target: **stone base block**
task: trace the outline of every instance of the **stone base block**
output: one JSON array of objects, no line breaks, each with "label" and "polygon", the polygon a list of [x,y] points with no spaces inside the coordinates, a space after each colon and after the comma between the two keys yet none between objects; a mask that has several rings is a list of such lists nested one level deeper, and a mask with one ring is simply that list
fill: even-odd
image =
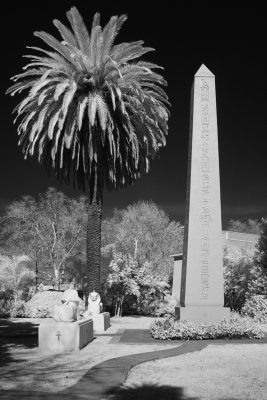
[{"label": "stone base block", "polygon": [[93,321],[93,328],[94,332],[102,332],[107,330],[110,326],[110,313],[108,312],[104,312],[99,314],[91,316],[91,317]]},{"label": "stone base block", "polygon": [[57,353],[61,353],[69,351],[77,350],[81,349],[93,340],[93,319],[87,319],[74,322],[57,322],[53,320],[47,321],[40,324],[38,333],[38,337],[39,349],[44,350],[51,351]]},{"label": "stone base block", "polygon": [[225,319],[229,321],[230,315],[230,308],[222,307],[213,307],[175,307],[175,320],[187,320],[191,322],[198,323],[214,323],[219,322]]}]

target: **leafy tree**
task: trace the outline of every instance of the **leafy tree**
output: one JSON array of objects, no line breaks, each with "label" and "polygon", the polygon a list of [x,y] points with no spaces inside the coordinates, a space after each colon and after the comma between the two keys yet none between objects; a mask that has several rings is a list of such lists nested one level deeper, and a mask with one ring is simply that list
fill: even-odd
[{"label": "leafy tree", "polygon": [[169,256],[176,252],[181,252],[183,239],[183,228],[179,222],[171,221],[165,212],[152,202],[140,201],[129,206],[123,210],[115,210],[112,218],[108,219],[103,222],[102,239],[102,252],[103,258],[110,262],[113,250],[136,257],[139,263],[142,264],[149,262],[157,276],[160,276],[166,279],[173,269],[173,261]]},{"label": "leafy tree", "polygon": [[244,304],[247,296],[249,292],[249,286],[250,282],[254,279],[253,268],[253,259],[254,253],[250,251],[242,249],[233,248],[229,246],[225,246],[224,253],[224,289],[226,300],[226,305],[232,309],[236,310],[240,310]]},{"label": "leafy tree", "polygon": [[122,316],[122,306],[125,299],[126,295],[139,295],[139,286],[135,276],[137,269],[137,264],[133,257],[116,253],[114,253],[114,258],[111,262],[110,267],[110,273],[108,276],[107,282],[108,286],[111,290],[111,294],[115,302],[115,316]]},{"label": "leafy tree", "polygon": [[61,36],[61,41],[44,32],[35,32],[35,36],[43,40],[50,50],[34,47],[29,47],[35,54],[26,56],[31,60],[24,68],[24,72],[13,77],[14,84],[6,91],[12,95],[26,90],[27,94],[15,109],[17,117],[21,121],[18,127],[19,143],[25,156],[36,154],[49,172],[52,168],[59,179],[68,184],[72,181],[84,190],[89,187],[88,225],[87,230],[88,292],[94,289],[99,290],[100,280],[100,258],[102,206],[103,188],[116,189],[133,184],[142,172],[149,171],[149,162],[158,152],[160,147],[164,145],[169,114],[167,108],[169,104],[166,93],[162,88],[166,83],[162,76],[153,70],[159,66],[149,62],[137,61],[141,56],[154,49],[144,46],[142,41],[114,44],[121,27],[126,19],[126,15],[112,17],[103,30],[100,25],[100,14],[94,14],[90,35],[77,9],[73,7],[66,13],[72,29],[70,29],[57,20],[53,21]]},{"label": "leafy tree", "polygon": [[240,220],[230,220],[228,223],[228,225],[227,230],[232,231],[246,233],[255,234],[259,235],[260,234],[261,226],[260,222],[258,220],[249,218],[248,221],[241,222]]},{"label": "leafy tree", "polygon": [[5,216],[2,221],[3,228],[1,241],[5,243],[6,250],[9,254],[25,252],[35,267],[36,273],[54,282],[58,287],[65,272],[67,261],[82,252],[82,246],[85,246],[85,234],[86,226],[85,222],[86,210],[86,204],[84,196],[77,199],[70,199],[62,193],[53,188],[49,188],[46,193],[39,195],[39,199],[37,202],[32,196],[24,196],[21,200],[14,202],[7,207]]},{"label": "leafy tree", "polygon": [[35,273],[30,269],[28,265],[30,261],[29,257],[25,255],[15,256],[11,257],[0,255],[0,291],[5,291],[9,290],[13,294],[13,298],[15,303],[17,302],[19,298],[23,288],[22,284],[23,280],[25,286],[25,281],[28,283],[34,279]]},{"label": "leafy tree", "polygon": [[226,246],[224,250],[224,288],[226,301],[226,305],[231,307],[233,309],[240,311],[246,301],[256,295],[267,295],[267,276],[266,272],[259,262],[259,253],[247,250],[234,248]]},{"label": "leafy tree", "polygon": [[146,313],[147,310],[152,302],[167,294],[169,285],[164,281],[154,274],[152,267],[148,262],[141,264],[131,255],[114,252],[112,260],[110,264],[110,272],[107,279],[107,284],[110,289],[110,293],[115,303],[115,316],[121,316],[123,303],[128,295],[133,295],[137,298],[138,310],[142,313]]},{"label": "leafy tree", "polygon": [[267,219],[262,219],[260,236],[256,247],[257,249],[255,255],[255,262],[258,269],[258,273],[256,278],[251,284],[251,291],[255,294],[262,294],[267,295]]}]

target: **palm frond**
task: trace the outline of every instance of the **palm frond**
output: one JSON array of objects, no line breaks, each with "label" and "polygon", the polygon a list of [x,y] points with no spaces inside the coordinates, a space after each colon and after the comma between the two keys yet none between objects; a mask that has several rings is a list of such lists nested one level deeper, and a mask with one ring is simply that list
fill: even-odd
[{"label": "palm frond", "polygon": [[53,19],[53,24],[56,26],[62,37],[65,42],[70,44],[75,47],[79,46],[78,45],[78,44],[75,37],[71,31],[63,24],[60,21],[56,19],[54,21]]},{"label": "palm frond", "polygon": [[[90,39],[88,31],[81,16],[76,7],[72,7],[68,13],[67,11],[67,16],[69,20],[71,25],[78,45],[80,50],[86,55],[88,55],[88,51],[90,42]],[[72,43],[71,43],[74,47],[76,45]],[[70,43],[67,39],[66,41]]]}]

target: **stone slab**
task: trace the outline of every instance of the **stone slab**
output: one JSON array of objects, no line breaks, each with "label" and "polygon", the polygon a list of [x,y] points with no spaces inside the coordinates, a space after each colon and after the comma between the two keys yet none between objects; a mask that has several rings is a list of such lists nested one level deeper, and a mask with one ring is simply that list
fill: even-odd
[{"label": "stone slab", "polygon": [[44,350],[51,351],[57,353],[61,353],[76,350],[80,350],[93,340],[93,320],[90,318],[74,322],[57,322],[53,320],[48,321],[40,324],[38,332],[38,342],[40,350]]},{"label": "stone slab", "polygon": [[175,318],[178,320],[187,320],[191,322],[198,323],[216,323],[221,321],[225,319],[228,320],[230,319],[230,308],[222,307],[175,307]]},{"label": "stone slab", "polygon": [[108,312],[104,312],[99,314],[91,316],[91,317],[93,321],[93,328],[94,332],[102,332],[107,330],[110,326],[110,313]]},{"label": "stone slab", "polygon": [[182,259],[176,260],[174,258],[174,264],[173,279],[172,292],[172,296],[176,298],[179,303],[180,301],[180,296],[181,282],[182,264]]}]

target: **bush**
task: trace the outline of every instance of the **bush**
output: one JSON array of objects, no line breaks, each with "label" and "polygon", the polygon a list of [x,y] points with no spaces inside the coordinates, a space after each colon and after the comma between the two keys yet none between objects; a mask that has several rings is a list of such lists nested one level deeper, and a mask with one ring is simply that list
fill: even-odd
[{"label": "bush", "polygon": [[0,299],[0,318],[7,317],[11,316],[10,315],[10,310],[12,303],[12,301],[10,300]]},{"label": "bush", "polygon": [[[39,292],[34,295],[30,301],[26,303],[26,313],[29,318],[52,318],[55,305],[61,304],[61,299],[63,295],[63,292],[55,291],[46,291],[42,292]],[[82,299],[80,301],[80,308],[82,312],[84,309],[84,305]]]},{"label": "bush", "polygon": [[10,309],[12,304],[12,300],[13,292],[9,289],[5,289],[7,290],[1,290],[0,293],[0,317],[9,317],[10,315]]},{"label": "bush", "polygon": [[53,314],[53,310],[55,305],[61,304],[61,300],[63,293],[55,291],[45,291],[43,292],[39,292],[34,295],[30,301],[26,303],[26,312],[29,318],[51,318]]},{"label": "bush", "polygon": [[161,302],[154,308],[152,316],[157,317],[167,317],[174,316],[175,312],[175,304],[171,304],[168,302],[165,303]]},{"label": "bush", "polygon": [[248,317],[242,317],[236,313],[232,313],[229,321],[225,320],[219,323],[201,324],[197,324],[187,321],[175,321],[173,317],[171,317],[161,320],[154,321],[150,327],[150,333],[155,339],[174,340],[196,340],[219,339],[238,339],[243,337],[259,339],[264,336],[257,323]]},{"label": "bush", "polygon": [[262,323],[267,323],[267,300],[266,296],[262,295],[254,295],[249,298],[246,301],[241,311],[242,315],[248,316],[252,318],[256,321]]},{"label": "bush", "polygon": [[17,303],[13,302],[10,309],[10,316],[14,318],[25,317],[27,317],[27,314],[25,305],[26,303],[22,300],[17,300]]}]

